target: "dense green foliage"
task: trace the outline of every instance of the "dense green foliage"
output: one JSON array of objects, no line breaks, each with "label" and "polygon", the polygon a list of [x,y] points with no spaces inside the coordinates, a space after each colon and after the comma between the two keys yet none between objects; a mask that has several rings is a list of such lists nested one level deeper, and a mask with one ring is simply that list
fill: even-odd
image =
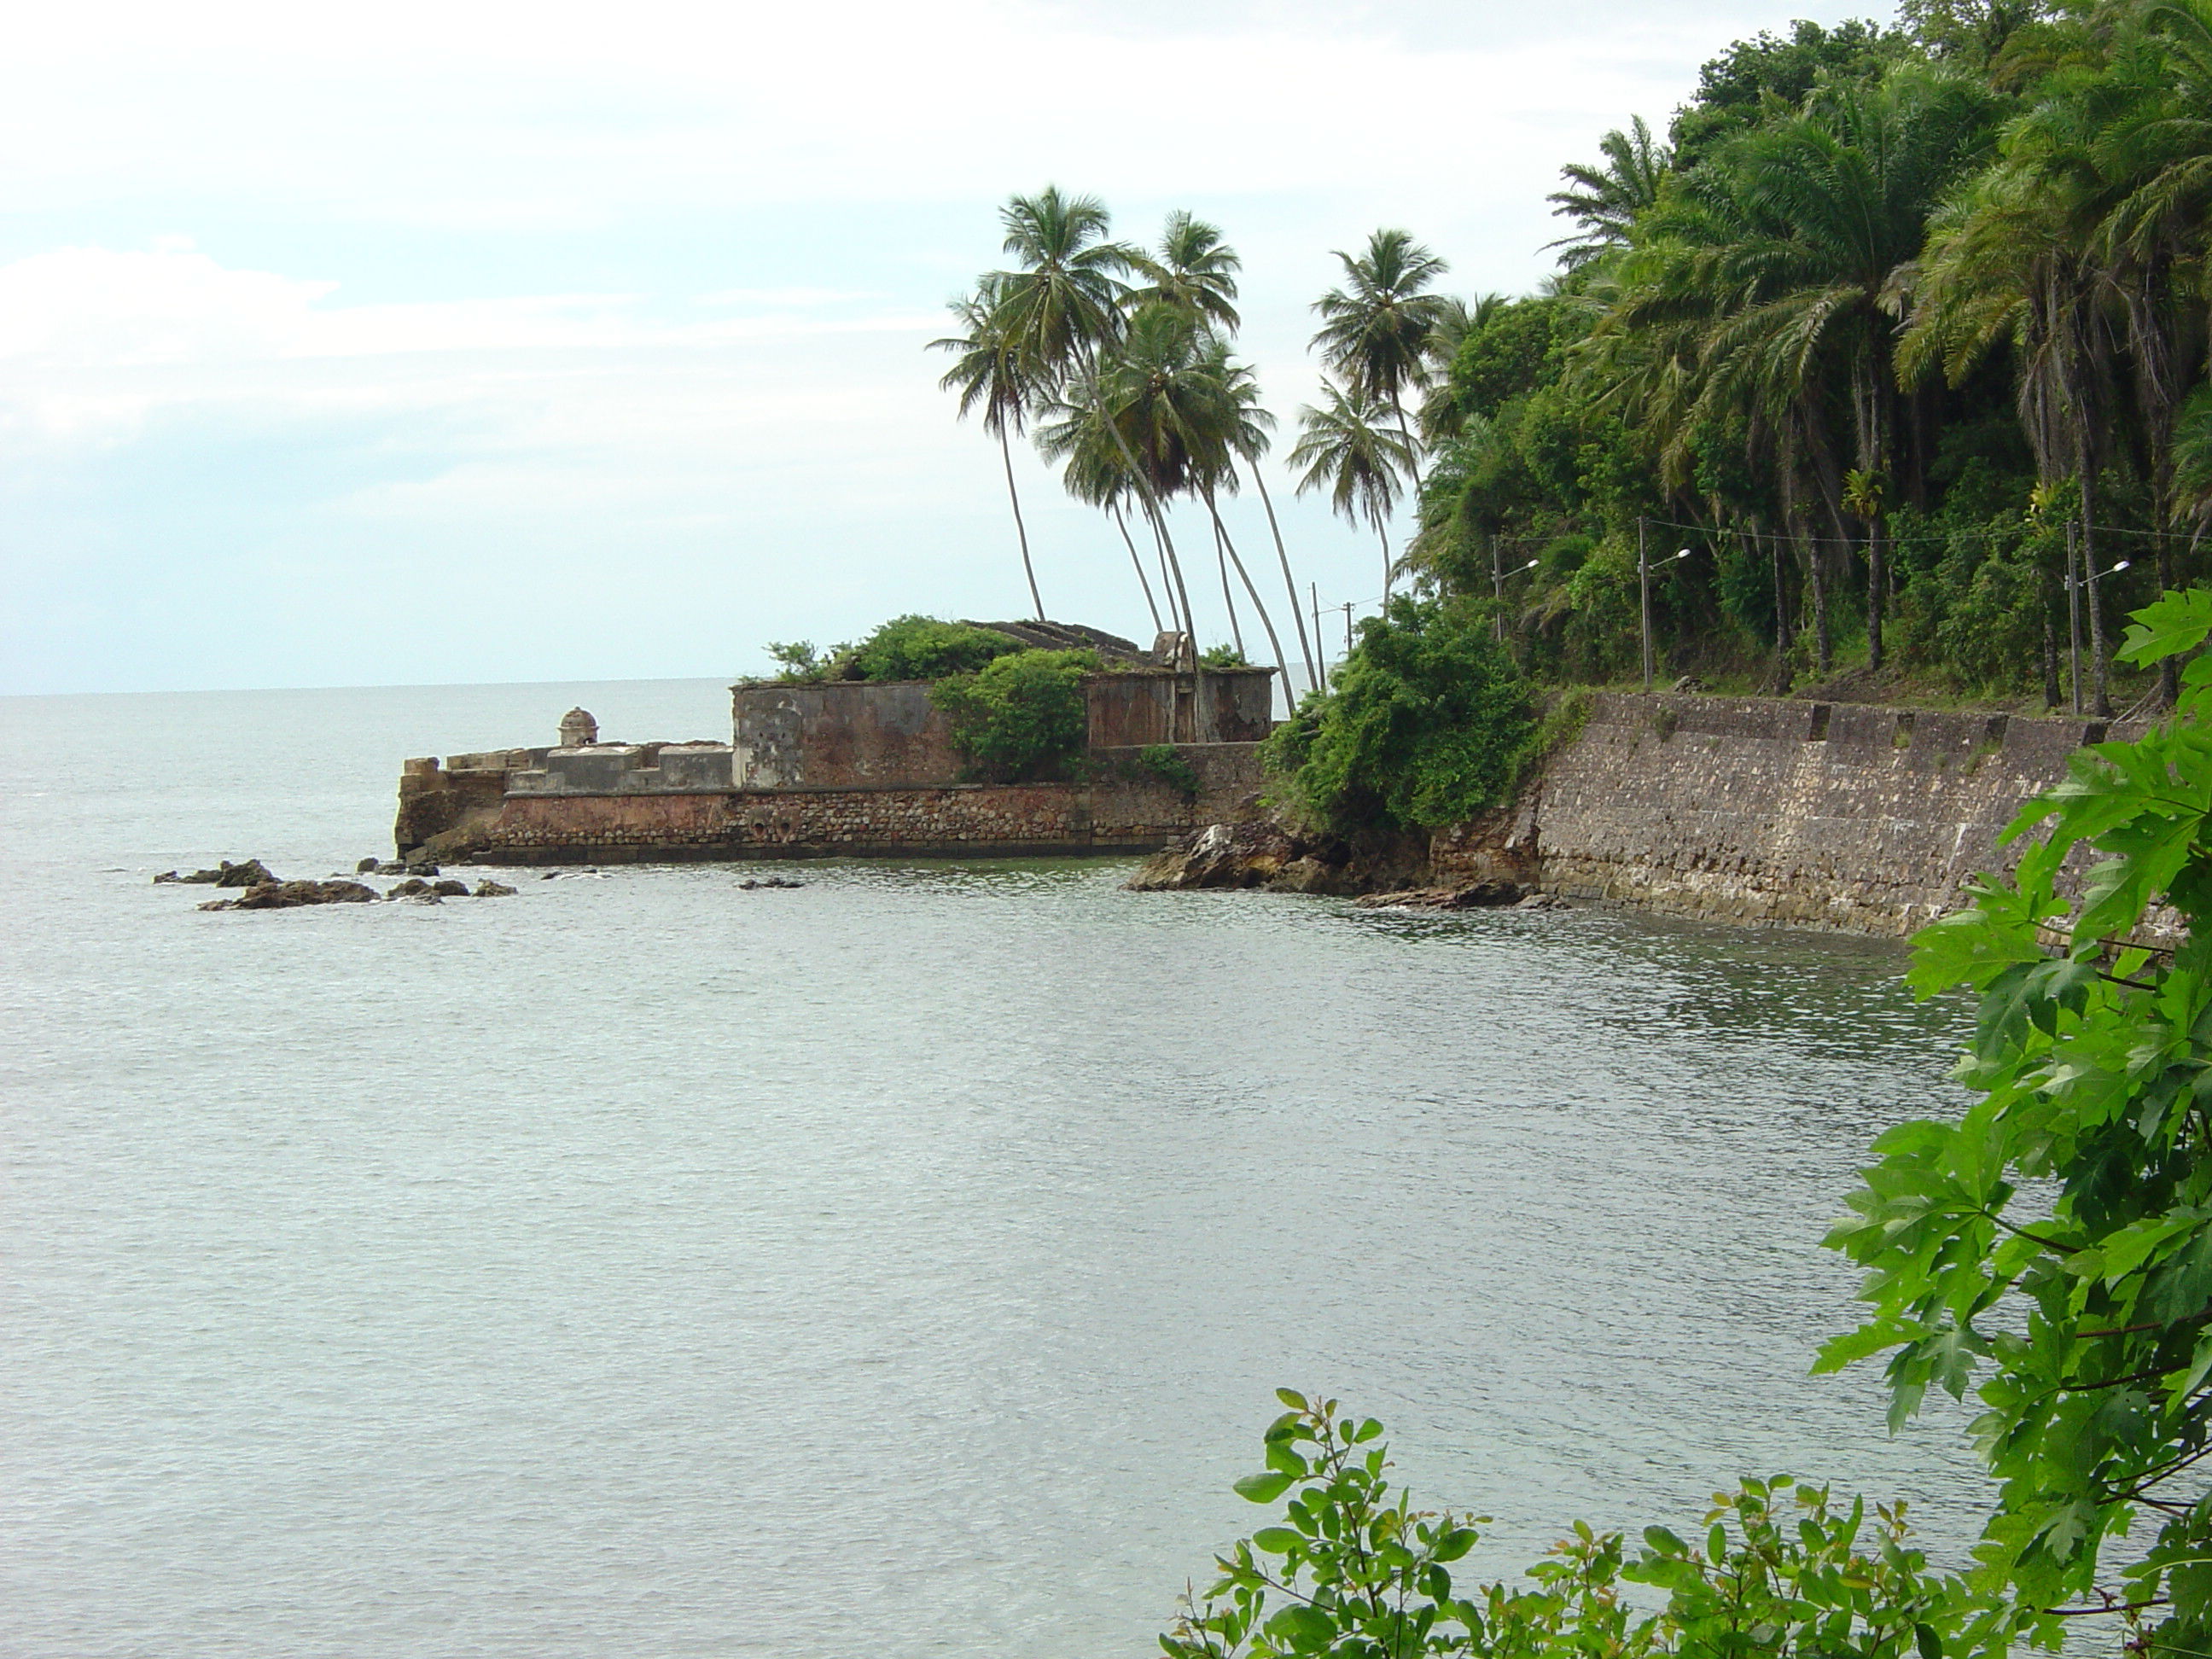
[{"label": "dense green foliage", "polygon": [[1796,676],[1865,665],[2002,696],[2057,695],[2067,652],[2069,567],[2081,602],[2087,696],[2104,700],[2106,617],[2205,573],[2195,538],[2212,515],[2212,392],[2205,392],[2212,222],[2212,4],[2206,0],[1911,0],[1897,30],[1806,23],[1737,44],[1711,62],[1662,142],[1639,121],[1605,138],[1600,163],[1571,167],[1554,204],[1577,226],[1546,294],[1475,302],[1422,411],[1430,455],[1409,562],[1437,592],[1501,599],[1516,659],[1541,678],[1600,682],[1636,671],[1639,532],[1655,562],[1655,615],[1663,668],[1787,688]]},{"label": "dense green foliage", "polygon": [[[2131,1538],[2118,1599],[2157,1623],[2153,1647],[2181,1655],[2212,1647],[2212,1497],[2200,1468],[2212,1451],[2212,930],[2196,932],[2212,915],[2212,656],[2188,664],[2175,716],[2136,743],[2100,744],[2077,756],[2070,781],[2024,811],[2011,833],[2029,840],[2011,878],[1986,880],[1974,907],[1926,929],[1917,939],[1911,982],[1928,995],[1963,984],[1981,997],[1978,1036],[1957,1076],[1980,1097],[1958,1122],[1906,1122],[1875,1143],[1881,1158],[1831,1241],[1867,1267],[1873,1319],[1824,1351],[1827,1367],[1888,1350],[1894,1419],[1913,1412],[1930,1384],[1962,1396],[1984,1367],[1976,1437],[2002,1490],[1979,1553],[1989,1579],[2038,1608],[2104,1594],[2100,1572],[2112,1539],[2147,1518],[2155,1538]],[[2212,592],[2166,596],[2129,629],[2126,653],[2146,665],[2197,649],[2212,635]],[[2077,848],[2102,853],[2075,897]]]},{"label": "dense green foliage", "polygon": [[[1266,1470],[1236,1484],[1255,1504],[1285,1498],[1281,1523],[1261,1528],[1217,1559],[1218,1577],[1201,1596],[1192,1597],[1159,1645],[1173,1659],[1429,1659],[1457,1654],[1510,1659],[1632,1659],[1676,1653],[1712,1659],[1933,1659],[1986,1650],[2006,1630],[2002,1606],[1956,1577],[1930,1571],[1923,1554],[1907,1545],[1903,1507],[1835,1506],[1826,1492],[1785,1475],[1744,1480],[1735,1492],[1717,1493],[1695,1543],[1654,1525],[1632,1559],[1621,1537],[1581,1524],[1519,1583],[1458,1583],[1453,1568],[1478,1541],[1480,1517],[1412,1510],[1406,1490],[1391,1486],[1381,1423],[1339,1414],[1337,1404],[1279,1391],[1289,1409],[1267,1431]],[[1640,1611],[1619,1593],[1624,1582],[1664,1592],[1656,1612]]]},{"label": "dense green foliage", "polygon": [[836,678],[869,681],[935,680],[951,675],[973,673],[994,659],[1023,651],[1018,641],[991,629],[916,615],[907,615],[884,623],[857,645],[841,650],[832,669]]},{"label": "dense green foliage", "polygon": [[1315,823],[1345,834],[1372,829],[1417,830],[1464,820],[1505,799],[1535,726],[1528,686],[1495,639],[1488,618],[1466,602],[1400,598],[1382,617],[1362,623],[1357,643],[1326,695],[1310,697],[1267,741],[1263,751],[1283,805]]},{"label": "dense green foliage", "polygon": [[994,781],[1037,781],[1065,776],[1086,747],[1088,710],[1083,687],[1085,675],[1100,671],[1099,657],[1090,650],[1024,650],[994,658],[973,673],[957,673],[937,681],[931,688],[932,701],[948,715],[954,740],[981,778]]}]

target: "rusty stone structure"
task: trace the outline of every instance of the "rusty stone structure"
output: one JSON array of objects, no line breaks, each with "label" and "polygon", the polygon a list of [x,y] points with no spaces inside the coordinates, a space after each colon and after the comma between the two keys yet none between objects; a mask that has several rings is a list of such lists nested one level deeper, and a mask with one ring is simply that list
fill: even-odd
[{"label": "rusty stone structure", "polygon": [[[1085,678],[1089,745],[1083,782],[1008,785],[972,782],[926,682],[744,683],[733,687],[731,744],[602,743],[588,714],[571,710],[556,745],[409,760],[403,773],[394,840],[403,857],[514,864],[849,856],[1006,856],[1155,849],[1204,822],[1255,811],[1262,778],[1256,745],[1271,727],[1272,669],[1176,671],[1135,660]],[[1172,744],[1187,777],[1169,779],[1146,763],[1144,750]]]}]

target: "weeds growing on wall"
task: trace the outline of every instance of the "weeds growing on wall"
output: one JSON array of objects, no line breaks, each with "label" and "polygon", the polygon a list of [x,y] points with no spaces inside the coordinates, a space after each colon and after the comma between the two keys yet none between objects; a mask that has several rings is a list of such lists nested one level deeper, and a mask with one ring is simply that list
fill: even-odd
[{"label": "weeds growing on wall", "polygon": [[833,670],[834,678],[868,681],[935,680],[947,676],[975,672],[994,660],[1021,653],[1024,647],[1013,638],[992,629],[917,615],[908,615],[884,623],[859,644],[844,649]]},{"label": "weeds growing on wall", "polygon": [[1529,687],[1496,641],[1490,623],[1468,601],[1394,599],[1385,616],[1364,623],[1328,694],[1307,696],[1293,716],[1267,739],[1262,753],[1276,781],[1275,802],[1316,826],[1340,834],[1427,829],[1466,819],[1507,799],[1537,730]]},{"label": "weeds growing on wall", "polygon": [[1098,672],[1101,659],[1091,650],[1050,651],[1032,649],[996,657],[972,673],[955,673],[932,684],[930,698],[948,716],[954,742],[981,780],[1006,782],[1065,778],[1087,746],[1088,709],[1083,685],[1085,675]]},{"label": "weeds growing on wall", "polygon": [[1146,745],[1140,749],[1138,757],[1139,765],[1155,778],[1176,791],[1187,803],[1196,799],[1200,792],[1200,781],[1195,770],[1173,744],[1162,743]]}]

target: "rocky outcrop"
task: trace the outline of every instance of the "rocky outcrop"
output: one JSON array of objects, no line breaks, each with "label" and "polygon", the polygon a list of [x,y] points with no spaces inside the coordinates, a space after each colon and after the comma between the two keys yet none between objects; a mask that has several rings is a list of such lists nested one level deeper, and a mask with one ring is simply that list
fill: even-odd
[{"label": "rocky outcrop", "polygon": [[1359,846],[1334,838],[1305,836],[1270,819],[1217,823],[1194,832],[1147,860],[1126,885],[1131,890],[1185,890],[1204,889],[1259,889],[1272,891],[1348,896],[1410,887],[1423,879],[1426,872],[1425,848],[1412,837]]},{"label": "rocky outcrop", "polygon": [[203,911],[277,909],[334,903],[356,903],[374,902],[379,896],[374,889],[358,882],[346,879],[283,881],[271,879],[249,886],[238,899],[210,901],[198,907]]},{"label": "rocky outcrop", "polygon": [[155,884],[212,884],[225,888],[246,888],[275,884],[278,880],[258,859],[250,859],[239,864],[222,860],[216,869],[200,869],[186,875],[172,869],[153,878]]}]

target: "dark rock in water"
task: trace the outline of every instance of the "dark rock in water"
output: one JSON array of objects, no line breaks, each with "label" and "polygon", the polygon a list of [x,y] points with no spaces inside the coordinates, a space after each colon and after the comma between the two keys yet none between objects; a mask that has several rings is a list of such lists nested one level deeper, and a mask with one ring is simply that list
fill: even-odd
[{"label": "dark rock in water", "polygon": [[237,899],[210,901],[198,907],[203,910],[252,910],[294,908],[333,903],[354,903],[371,902],[378,896],[373,889],[356,881],[339,879],[325,881],[270,881],[249,886]]},{"label": "dark rock in water", "polygon": [[476,897],[491,897],[516,896],[517,889],[490,879],[481,880],[473,892]]},{"label": "dark rock in water", "polygon": [[437,896],[467,896],[470,891],[465,882],[450,878],[437,880],[430,890]]},{"label": "dark rock in water", "polygon": [[221,861],[218,868],[198,870],[188,875],[172,871],[155,877],[156,884],[178,883],[191,884],[212,884],[228,888],[245,888],[276,883],[279,879],[256,858],[235,864],[227,860]]},{"label": "dark rock in water", "polygon": [[1148,860],[1126,885],[1132,890],[1179,890],[1198,889],[1264,889],[1268,891],[1330,895],[1350,895],[1407,887],[1427,876],[1425,848],[1410,838],[1360,848],[1333,837],[1308,837],[1267,819],[1215,824],[1193,833]]},{"label": "dark rock in water", "polygon": [[429,882],[418,878],[410,878],[399,883],[387,891],[384,897],[390,900],[410,898],[437,902],[438,896]]},{"label": "dark rock in water", "polygon": [[543,873],[539,878],[547,881],[557,879],[558,872],[547,872]]},{"label": "dark rock in water", "polygon": [[1364,896],[1357,902],[1361,908],[1413,908],[1435,910],[1456,910],[1515,906],[1524,901],[1525,890],[1510,881],[1480,882],[1455,887],[1429,887]]},{"label": "dark rock in water", "polygon": [[796,890],[804,887],[805,884],[797,880],[775,877],[764,878],[749,878],[737,884],[741,890]]},{"label": "dark rock in water", "polygon": [[356,865],[356,874],[375,873],[380,872],[382,861],[374,855],[362,858]]},{"label": "dark rock in water", "polygon": [[410,877],[425,878],[437,878],[441,873],[440,866],[434,863],[424,861],[414,861],[404,866],[404,872]]}]

